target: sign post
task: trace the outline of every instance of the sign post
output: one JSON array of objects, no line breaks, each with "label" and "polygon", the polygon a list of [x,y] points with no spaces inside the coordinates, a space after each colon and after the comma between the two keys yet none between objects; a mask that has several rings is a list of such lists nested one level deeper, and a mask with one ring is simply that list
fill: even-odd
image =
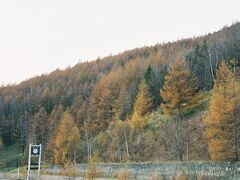
[{"label": "sign post", "polygon": [[28,167],[27,180],[31,179],[30,178],[29,175],[30,177],[30,171],[31,157],[31,142],[29,145],[29,150],[28,163]]},{"label": "sign post", "polygon": [[[41,157],[42,146],[41,144],[39,145],[32,145],[30,142],[29,146],[29,150],[28,163],[28,167],[27,180],[31,179],[30,178],[31,161],[31,157],[38,157],[38,162],[36,163],[31,163],[34,165],[38,164],[36,165],[38,165],[38,178],[40,174]],[[35,167],[34,169],[36,169]]]},{"label": "sign post", "polygon": [[40,147],[39,151],[40,149],[39,155],[38,168],[38,178],[40,174],[40,170],[41,160],[41,155],[42,145],[40,143],[39,147]]}]

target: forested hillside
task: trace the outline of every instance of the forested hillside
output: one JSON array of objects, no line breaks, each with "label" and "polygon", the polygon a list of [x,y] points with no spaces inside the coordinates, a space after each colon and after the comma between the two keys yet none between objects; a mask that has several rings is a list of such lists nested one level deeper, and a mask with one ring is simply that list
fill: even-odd
[{"label": "forested hillside", "polygon": [[[141,161],[182,160],[205,160],[209,159],[218,160],[237,160],[239,137],[239,113],[240,105],[239,90],[240,30],[240,22],[217,32],[200,37],[181,40],[127,51],[121,54],[78,64],[74,67],[55,71],[50,74],[32,78],[16,85],[4,86],[0,88],[0,149],[16,144],[26,155],[28,143],[41,143],[43,147],[43,157],[45,161],[63,164],[72,162],[85,163],[92,157],[104,162]],[[216,148],[225,147],[217,152]],[[220,110],[225,108],[226,112]],[[215,138],[219,136],[224,139]]]}]

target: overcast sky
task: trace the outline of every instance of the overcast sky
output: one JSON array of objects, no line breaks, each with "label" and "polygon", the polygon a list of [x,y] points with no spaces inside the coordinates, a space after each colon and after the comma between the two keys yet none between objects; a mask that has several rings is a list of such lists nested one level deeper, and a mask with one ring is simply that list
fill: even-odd
[{"label": "overcast sky", "polygon": [[116,54],[133,48],[180,39],[186,37],[196,36],[219,30],[224,26],[240,20],[240,0],[0,0],[0,84],[17,83],[33,76],[48,73],[58,68],[64,68],[74,65],[80,61],[91,60],[111,54]]}]

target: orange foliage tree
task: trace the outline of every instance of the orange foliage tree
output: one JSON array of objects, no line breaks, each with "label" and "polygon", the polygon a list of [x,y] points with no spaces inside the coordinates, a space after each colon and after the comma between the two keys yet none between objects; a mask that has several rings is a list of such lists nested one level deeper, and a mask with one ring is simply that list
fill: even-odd
[{"label": "orange foliage tree", "polygon": [[209,111],[207,115],[204,119],[204,123],[206,127],[205,136],[208,141],[208,148],[210,156],[212,160],[238,160],[238,155],[239,151],[238,149],[239,129],[240,122],[238,118],[236,118],[240,116],[240,93],[239,95],[240,89],[239,84],[235,81],[234,73],[228,68],[226,64],[222,64],[219,69],[217,73],[217,79],[215,82],[213,93],[210,105]]},{"label": "orange foliage tree", "polygon": [[152,100],[149,94],[149,90],[145,82],[143,81],[142,81],[139,87],[139,93],[138,93],[134,107],[134,110],[131,122],[132,126],[137,129],[142,130],[144,126],[146,123],[147,119],[146,117],[151,110],[152,106]]},{"label": "orange foliage tree", "polygon": [[139,161],[142,161],[143,153],[143,148],[144,150],[143,143],[143,132],[144,128],[147,123],[148,119],[148,116],[152,108],[152,100],[149,94],[149,90],[145,82],[146,81],[142,81],[139,87],[139,93],[138,93],[134,107],[134,110],[133,115],[131,120],[131,124],[134,129],[135,129],[137,134],[138,134],[138,147]]},{"label": "orange foliage tree", "polygon": [[178,156],[181,161],[183,160],[183,155],[185,150],[188,146],[189,136],[188,128],[183,120],[186,113],[190,110],[199,105],[199,99],[198,88],[196,78],[192,76],[185,63],[182,59],[178,59],[175,63],[171,65],[169,70],[169,74],[165,76],[165,83],[160,93],[163,101],[161,105],[161,108],[166,115],[170,116],[173,120],[173,122],[168,122],[168,128],[171,133],[169,138],[173,147],[172,149],[174,154]]},{"label": "orange foliage tree", "polygon": [[60,124],[55,140],[54,158],[56,164],[66,164],[72,162],[76,160],[76,154],[79,148],[80,140],[80,133],[78,128],[71,115],[69,111],[67,111],[63,114],[63,118],[61,120]]},{"label": "orange foliage tree", "polygon": [[186,64],[182,59],[178,59],[175,63],[171,65],[169,70],[169,74],[165,76],[165,83],[161,91],[160,90],[160,94],[163,100],[161,107],[164,113],[171,116],[174,116],[180,120],[182,120],[184,113],[185,113],[198,105],[199,100],[199,96],[196,96],[196,95],[198,91],[198,87],[197,82],[195,77],[193,77],[188,69]]}]

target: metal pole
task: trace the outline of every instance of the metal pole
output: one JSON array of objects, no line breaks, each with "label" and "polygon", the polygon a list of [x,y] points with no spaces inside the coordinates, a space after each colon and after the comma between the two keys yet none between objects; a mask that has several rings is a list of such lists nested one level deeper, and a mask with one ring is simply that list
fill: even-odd
[{"label": "metal pole", "polygon": [[19,166],[18,169],[18,180],[20,177]]},{"label": "metal pole", "polygon": [[40,143],[39,147],[40,147],[39,151],[40,149],[39,156],[38,169],[38,178],[40,174],[40,169],[41,161],[41,157],[42,145]]},{"label": "metal pole", "polygon": [[18,169],[17,174],[18,180],[20,178],[19,167],[19,160],[17,160],[17,165]]},{"label": "metal pole", "polygon": [[30,172],[31,158],[31,142],[29,145],[29,150],[28,163],[28,167],[27,180],[31,179],[30,178]]}]

